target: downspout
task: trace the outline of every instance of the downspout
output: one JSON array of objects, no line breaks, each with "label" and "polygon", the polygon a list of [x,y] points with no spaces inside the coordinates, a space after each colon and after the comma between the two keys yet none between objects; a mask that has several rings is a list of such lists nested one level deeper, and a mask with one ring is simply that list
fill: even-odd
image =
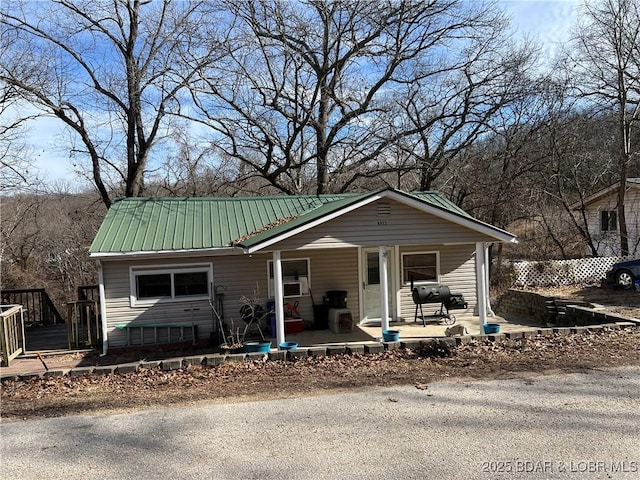
[{"label": "downspout", "polygon": [[283,301],[283,281],[281,257],[281,251],[273,251],[274,282],[275,292],[274,298],[275,302],[276,326],[276,335],[278,346],[285,341],[284,308]]},{"label": "downspout", "polygon": [[389,309],[388,280],[387,276],[388,266],[387,262],[388,260],[388,251],[386,246],[379,246],[379,265],[381,305],[381,325],[382,331],[389,329]]},{"label": "downspout", "polygon": [[100,306],[101,323],[102,333],[102,352],[101,357],[107,354],[108,347],[107,328],[106,298],[105,293],[103,268],[101,260],[97,260],[98,266],[98,274]]}]

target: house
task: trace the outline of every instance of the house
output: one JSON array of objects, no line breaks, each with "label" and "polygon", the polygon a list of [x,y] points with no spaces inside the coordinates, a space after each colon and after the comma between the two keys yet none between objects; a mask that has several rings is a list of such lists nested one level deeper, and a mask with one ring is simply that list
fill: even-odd
[{"label": "house", "polygon": [[90,248],[90,256],[98,261],[104,351],[126,345],[131,331],[127,326],[198,325],[198,338],[207,338],[217,327],[208,301],[217,296],[225,319],[240,319],[241,297],[256,295],[262,300],[281,298],[275,305],[277,342],[285,341],[285,302],[295,304],[302,318],[313,320],[314,307],[328,291],[347,291],[347,306],[354,320],[365,323],[379,322],[383,330],[389,327],[389,322],[414,320],[415,307],[410,283],[448,285],[451,290],[464,295],[469,307],[464,313],[478,316],[481,324],[489,315],[487,254],[490,243],[516,241],[512,234],[475,219],[435,192],[408,193],[390,188],[370,193],[311,196],[277,196],[246,198],[126,198],[115,202],[108,212]]},{"label": "house", "polygon": [[[587,228],[591,235],[599,256],[621,256],[619,224],[618,219],[618,182],[589,196],[584,201]],[[640,178],[627,178],[625,196],[625,215],[628,232],[629,250],[632,255],[640,254]],[[579,204],[574,208],[582,208]]]}]

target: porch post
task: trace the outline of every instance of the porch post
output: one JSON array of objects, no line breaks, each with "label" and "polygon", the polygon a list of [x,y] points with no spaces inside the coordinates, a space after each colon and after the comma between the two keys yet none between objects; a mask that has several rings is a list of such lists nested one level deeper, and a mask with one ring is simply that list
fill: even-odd
[{"label": "porch post", "polygon": [[275,292],[274,296],[275,304],[276,326],[276,335],[278,344],[285,342],[284,314],[283,295],[283,279],[282,274],[281,251],[274,251],[273,254],[274,282],[274,288]]},{"label": "porch post", "polygon": [[487,295],[486,280],[487,276],[486,273],[485,250],[483,242],[476,242],[476,291],[480,328],[480,333],[483,334],[483,326],[487,321]]},{"label": "porch post", "polygon": [[381,327],[383,331],[389,329],[389,312],[388,289],[388,280],[387,276],[388,268],[388,251],[386,246],[379,246],[379,273],[380,277],[381,315]]},{"label": "porch post", "polygon": [[484,247],[485,271],[486,277],[485,275],[486,295],[486,309],[489,316],[496,316],[491,306],[490,297],[490,260],[489,252],[490,244],[485,242]]}]

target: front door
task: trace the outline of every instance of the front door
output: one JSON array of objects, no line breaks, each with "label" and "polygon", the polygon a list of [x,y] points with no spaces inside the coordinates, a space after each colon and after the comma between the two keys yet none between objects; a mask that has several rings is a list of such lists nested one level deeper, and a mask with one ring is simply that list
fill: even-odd
[{"label": "front door", "polygon": [[[363,306],[363,323],[379,323],[381,320],[381,305],[379,248],[367,248],[362,250],[362,267],[361,278]],[[395,284],[394,280],[395,276],[395,251],[393,247],[388,247],[387,280],[389,297],[389,308],[390,322],[395,318]]]}]

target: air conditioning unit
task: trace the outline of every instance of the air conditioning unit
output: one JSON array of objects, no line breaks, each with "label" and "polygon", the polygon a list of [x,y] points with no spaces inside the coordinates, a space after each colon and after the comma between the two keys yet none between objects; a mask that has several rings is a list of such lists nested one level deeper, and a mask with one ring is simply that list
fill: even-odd
[{"label": "air conditioning unit", "polygon": [[[309,294],[309,286],[308,277],[304,276],[305,277],[300,276],[298,280],[292,280],[284,279],[283,284],[283,297],[287,298],[304,296]],[[275,294],[275,285],[273,279],[269,279],[269,294],[273,297]]]},{"label": "air conditioning unit", "polygon": [[295,297],[299,297],[303,295],[302,288],[302,283],[298,281],[296,282],[283,282],[283,297],[286,298]]}]

